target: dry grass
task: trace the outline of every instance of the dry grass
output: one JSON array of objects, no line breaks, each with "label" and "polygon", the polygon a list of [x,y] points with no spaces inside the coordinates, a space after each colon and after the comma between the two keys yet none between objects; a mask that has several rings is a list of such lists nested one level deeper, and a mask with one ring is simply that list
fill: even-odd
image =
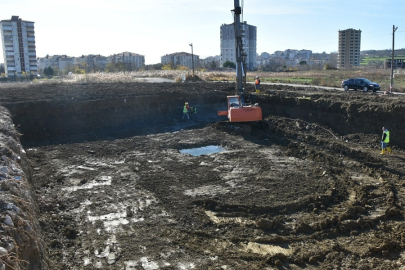
[{"label": "dry grass", "polygon": [[[336,87],[341,87],[342,80],[355,77],[364,77],[380,84],[382,90],[388,89],[390,85],[390,70],[384,69],[355,69],[351,70],[331,70],[309,71],[281,72],[248,72],[247,82],[254,82],[255,76],[260,76],[262,83],[279,83],[302,84]],[[174,80],[176,82],[180,82],[184,74],[189,79],[192,77],[191,70],[152,70],[150,71],[144,71],[108,73],[73,74],[73,75],[48,79],[34,80],[33,82],[13,83],[1,83],[0,88],[20,86],[28,86],[35,83],[65,83],[69,84],[86,83],[103,83],[134,82],[138,79],[143,78],[165,78]],[[196,71],[195,75],[198,80],[211,81],[229,81],[231,82],[235,80],[235,71]],[[395,91],[405,92],[405,71],[397,70],[394,78],[394,85]],[[190,81],[197,81],[195,79]]]}]

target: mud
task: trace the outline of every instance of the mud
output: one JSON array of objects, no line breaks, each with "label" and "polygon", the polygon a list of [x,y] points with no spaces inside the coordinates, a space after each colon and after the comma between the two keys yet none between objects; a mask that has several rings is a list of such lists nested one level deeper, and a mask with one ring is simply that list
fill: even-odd
[{"label": "mud", "polygon": [[[1,104],[10,110],[14,122],[22,134],[21,139],[33,172],[32,187],[40,212],[37,216],[48,251],[50,269],[403,269],[405,264],[405,235],[404,214],[405,168],[403,147],[405,128],[403,98],[396,96],[381,97],[370,93],[343,92],[264,85],[258,100],[269,127],[223,124],[215,114],[227,94],[233,94],[234,85],[222,83],[150,84],[139,83],[116,85],[58,85],[2,90]],[[379,142],[382,125],[391,130],[393,152],[389,155],[380,155]],[[207,155],[195,156],[179,153],[183,149],[197,148],[211,145],[224,147],[227,151]],[[180,121],[184,100],[196,106],[197,112],[190,121]]]}]

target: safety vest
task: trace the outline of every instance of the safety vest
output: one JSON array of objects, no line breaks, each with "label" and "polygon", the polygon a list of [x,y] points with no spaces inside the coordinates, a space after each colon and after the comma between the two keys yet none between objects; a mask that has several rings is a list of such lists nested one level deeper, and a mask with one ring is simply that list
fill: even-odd
[{"label": "safety vest", "polygon": [[186,104],[183,109],[183,113],[188,113],[188,107]]},{"label": "safety vest", "polygon": [[259,79],[256,79],[255,83],[256,85],[260,84],[260,83]]},{"label": "safety vest", "polygon": [[390,132],[388,130],[384,130],[383,132],[383,136],[384,138],[384,134],[385,132],[386,136],[383,142],[385,143],[389,143],[390,139]]}]

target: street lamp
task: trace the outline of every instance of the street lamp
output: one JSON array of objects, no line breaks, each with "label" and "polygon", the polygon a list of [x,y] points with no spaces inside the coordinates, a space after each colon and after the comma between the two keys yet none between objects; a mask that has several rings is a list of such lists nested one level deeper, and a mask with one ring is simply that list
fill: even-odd
[{"label": "street lamp", "polygon": [[188,45],[191,46],[192,58],[192,62],[193,76],[194,78],[194,63],[193,48],[193,44],[192,43]]}]

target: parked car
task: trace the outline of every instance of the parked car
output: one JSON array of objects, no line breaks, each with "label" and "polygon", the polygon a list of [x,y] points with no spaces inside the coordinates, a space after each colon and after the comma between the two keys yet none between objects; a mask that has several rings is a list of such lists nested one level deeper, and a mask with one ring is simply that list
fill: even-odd
[{"label": "parked car", "polygon": [[343,80],[342,83],[342,88],[344,88],[346,92],[347,91],[350,89],[356,90],[359,89],[364,90],[362,91],[366,92],[369,90],[373,90],[371,91],[375,92],[378,90],[380,90],[380,85],[367,79],[363,78],[349,78],[351,79]]}]

